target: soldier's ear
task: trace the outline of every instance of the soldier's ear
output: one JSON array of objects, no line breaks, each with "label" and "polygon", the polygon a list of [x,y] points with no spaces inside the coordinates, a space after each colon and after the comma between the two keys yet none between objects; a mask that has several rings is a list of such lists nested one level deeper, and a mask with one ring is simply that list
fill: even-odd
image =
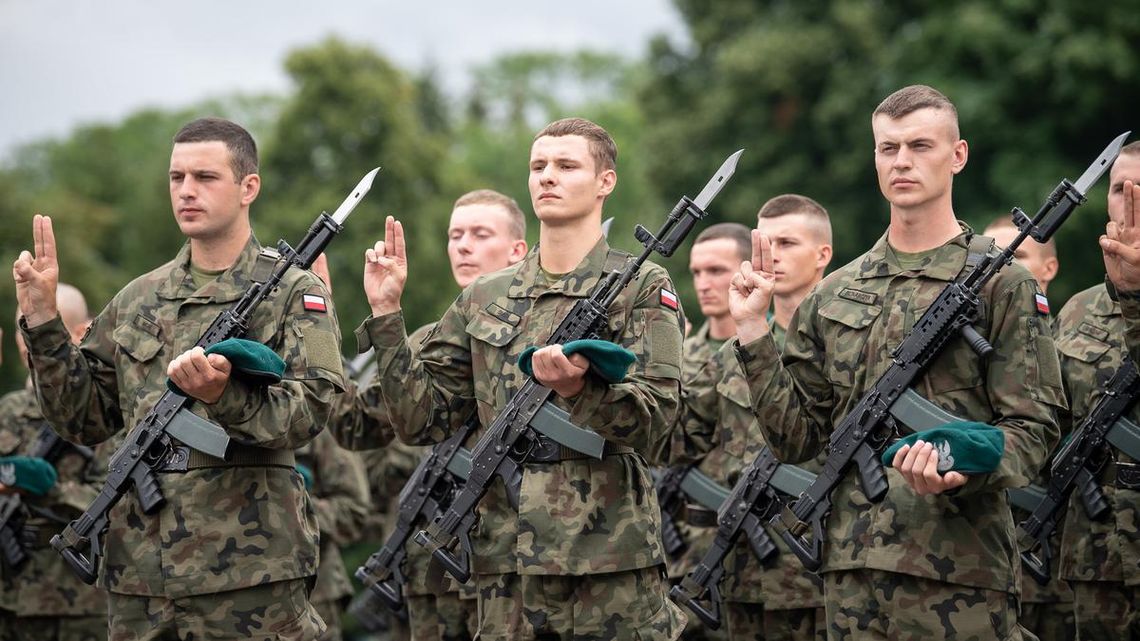
[{"label": "soldier's ear", "polygon": [[528,249],[526,241],[520,239],[512,242],[508,258],[508,264],[512,265],[519,262],[526,256]]},{"label": "soldier's ear", "polygon": [[246,175],[241,181],[241,205],[247,207],[255,200],[259,193],[260,187],[260,176],[254,172]]}]

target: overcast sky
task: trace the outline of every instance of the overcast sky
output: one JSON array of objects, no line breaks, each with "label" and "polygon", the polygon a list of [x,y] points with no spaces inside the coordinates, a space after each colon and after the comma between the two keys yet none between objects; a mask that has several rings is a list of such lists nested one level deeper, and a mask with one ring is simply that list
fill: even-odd
[{"label": "overcast sky", "polygon": [[0,158],[7,157],[15,145],[48,136],[63,136],[79,123],[112,122],[141,107],[155,106],[173,107],[236,92],[286,91],[289,83],[281,67],[286,52],[335,34],[351,42],[370,44],[404,68],[421,69],[429,62],[439,68],[445,85],[453,95],[464,89],[467,70],[505,51],[544,49],[571,50],[587,48],[641,56],[651,35],[663,32],[679,43],[685,41],[684,26],[669,0],[576,0],[564,3],[481,0],[475,2],[406,0],[284,1],[200,0],[178,3],[161,0],[0,0]]}]

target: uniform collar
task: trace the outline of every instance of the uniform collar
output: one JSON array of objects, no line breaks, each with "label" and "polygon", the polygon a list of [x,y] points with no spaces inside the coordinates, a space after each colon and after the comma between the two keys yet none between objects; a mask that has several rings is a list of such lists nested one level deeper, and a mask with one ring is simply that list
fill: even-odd
[{"label": "uniform collar", "polygon": [[161,298],[169,300],[192,300],[205,303],[220,303],[236,301],[247,290],[251,282],[250,276],[261,247],[252,234],[235,263],[211,282],[203,286],[200,290],[195,288],[190,271],[190,242],[186,242],[173,262],[174,266],[168,277],[158,288],[157,295]]},{"label": "uniform collar", "polygon": [[[919,273],[925,277],[945,281],[952,281],[960,274],[966,262],[970,237],[975,234],[967,224],[958,221],[961,233],[933,251],[925,260],[924,266],[912,271]],[[862,280],[895,276],[904,271],[897,261],[894,253],[890,251],[887,239],[888,234],[886,231],[871,250],[865,254],[856,274],[856,280]]]},{"label": "uniform collar", "polygon": [[508,298],[536,298],[540,295],[549,292],[571,297],[586,297],[590,295],[604,272],[613,252],[603,236],[575,268],[568,273],[564,274],[547,288],[544,282],[539,282],[541,275],[541,269],[539,257],[539,245],[535,245],[521,263],[508,289]]}]

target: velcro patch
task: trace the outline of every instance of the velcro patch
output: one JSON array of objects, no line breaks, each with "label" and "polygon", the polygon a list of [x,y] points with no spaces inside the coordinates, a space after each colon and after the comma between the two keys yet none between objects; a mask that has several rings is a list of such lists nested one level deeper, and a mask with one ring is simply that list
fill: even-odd
[{"label": "velcro patch", "polygon": [[1050,311],[1048,300],[1044,294],[1040,293],[1035,293],[1035,302],[1037,311],[1043,315],[1048,315]]},{"label": "velcro patch", "polygon": [[678,298],[674,292],[662,288],[660,291],[660,304],[663,306],[673,310],[678,310],[679,306]]},{"label": "velcro patch", "polygon": [[303,294],[303,308],[305,311],[318,312],[327,312],[327,307],[325,299],[323,296],[311,294]]},{"label": "velcro patch", "polygon": [[867,305],[874,305],[877,301],[878,295],[871,292],[867,292],[850,288],[843,288],[838,294],[839,297],[855,302]]},{"label": "velcro patch", "polygon": [[1077,331],[1101,341],[1106,341],[1109,334],[1107,330],[1087,322],[1082,322],[1078,327]]}]

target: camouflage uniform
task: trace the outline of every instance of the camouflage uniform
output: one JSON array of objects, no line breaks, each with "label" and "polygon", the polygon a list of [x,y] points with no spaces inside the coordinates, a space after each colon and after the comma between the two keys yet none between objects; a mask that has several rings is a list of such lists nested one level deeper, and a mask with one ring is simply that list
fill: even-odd
[{"label": "camouflage uniform", "polygon": [[298,463],[309,468],[313,476],[313,485],[309,492],[316,510],[320,534],[320,558],[315,585],[310,600],[326,624],[327,630],[320,641],[332,641],[341,639],[340,616],[353,592],[340,552],[339,547],[354,542],[360,538],[370,505],[367,481],[362,463],[357,455],[340,447],[326,430],[296,452]]},{"label": "camouflage uniform", "polygon": [[[701,435],[700,440],[707,442],[701,449],[711,449],[696,467],[703,473],[729,487],[735,483],[740,472],[766,444],[753,416],[750,393],[730,341],[715,351],[710,347],[707,324],[685,342],[684,383],[681,422],[674,436],[674,448],[684,447],[683,435]],[[780,553],[775,560],[761,566],[744,538],[725,560],[725,577],[722,587],[727,637],[731,639],[774,641],[788,639],[810,641],[824,635],[822,582],[819,576],[806,570],[780,539],[775,537]],[[685,532],[691,548],[683,560],[682,578],[712,545],[716,526],[697,528],[687,526]],[[819,469],[818,461],[805,466],[812,471]]]},{"label": "camouflage uniform", "polygon": [[[77,641],[107,639],[107,600],[104,592],[79,580],[56,551],[48,545],[48,538],[64,526],[57,520],[32,511],[23,529],[35,539],[29,547],[27,560],[16,573],[5,565],[0,568],[0,605],[3,611],[0,627],[0,639],[30,638],[28,634],[35,634],[37,638]],[[74,519],[95,496],[107,464],[106,451],[101,447],[90,462],[74,450],[67,451],[53,464],[59,476],[57,483],[46,495],[39,497],[25,493],[20,498],[26,506],[47,510],[64,519]],[[33,391],[29,388],[10,393],[0,399],[0,456],[30,455],[41,430],[48,425],[40,410]]]},{"label": "camouflage uniform", "polygon": [[[193,404],[194,413],[220,424],[232,438],[229,455],[240,452],[248,463],[240,466],[194,453],[195,470],[157,473],[167,504],[153,515],[144,515],[133,492],[128,492],[111,512],[99,581],[110,593],[111,638],[211,638],[211,633],[252,637],[315,638],[324,628],[307,599],[306,584],[316,571],[318,532],[316,514],[294,465],[293,451],[316,436],[328,420],[332,396],[344,388],[334,313],[303,310],[303,293],[327,297],[326,290],[312,274],[293,268],[254,314],[246,337],[266,344],[286,360],[285,380],[273,385],[253,387],[234,376],[216,404]],[[189,271],[189,243],[172,262],[138,278],[118,293],[98,317],[78,348],[72,345],[59,319],[23,332],[30,351],[37,393],[48,418],[64,436],[96,444],[135,426],[166,389],[166,364],[192,346],[211,321],[241,296],[255,275],[265,278],[272,264],[257,259],[259,246],[252,237],[234,265],[212,281],[196,289]],[[257,598],[274,598],[269,608]]]},{"label": "camouflage uniform", "polygon": [[[1114,451],[1114,460],[1105,466],[1097,477],[1110,507],[1107,517],[1099,521],[1090,520],[1075,492],[1068,510],[1060,552],[1062,577],[1070,582],[1074,590],[1077,626],[1081,639],[1140,638],[1140,545],[1137,541],[1137,513],[1140,508],[1140,486],[1134,471],[1138,463],[1119,451]],[[1135,339],[1136,319],[1140,318],[1140,298],[1134,293],[1117,293],[1103,283],[1072,296],[1058,316],[1058,348],[1061,352],[1064,379],[1072,406],[1072,420],[1074,428],[1096,403],[1104,386],[1119,367],[1126,352],[1137,360],[1140,341]],[[1139,404],[1126,415],[1133,421],[1140,419]]]},{"label": "camouflage uniform", "polygon": [[[1016,621],[1020,570],[1011,511],[1003,489],[1029,484],[1058,440],[1057,412],[1065,407],[1056,351],[1046,318],[1035,309],[1036,283],[1025,269],[1015,264],[1006,267],[981,291],[982,313],[976,328],[996,349],[988,359],[980,359],[960,337],[954,337],[928,370],[915,381],[914,390],[953,414],[999,427],[1005,434],[1004,456],[996,472],[972,477],[963,488],[936,496],[918,496],[892,467],[885,470],[891,487],[879,504],[866,500],[852,471],[835,490],[823,548],[824,597],[830,638],[837,639],[899,635],[904,638],[1023,638]],[[771,340],[765,338],[737,348],[737,356],[744,366],[759,423],[777,457],[793,463],[816,456],[826,445],[832,430],[891,363],[890,353],[950,281],[964,270],[968,251],[992,250],[992,242],[963,226],[962,234],[925,255],[918,266],[904,270],[883,236],[868,253],[825,278],[800,306],[790,325],[782,358]]]},{"label": "camouflage uniform", "polygon": [[[524,465],[518,511],[509,505],[503,483],[494,482],[479,506],[472,565],[478,592],[480,639],[529,638],[554,634],[586,638],[675,638],[681,631],[685,617],[665,596],[659,510],[645,458],[663,459],[678,406],[682,314],[662,298],[661,289],[673,289],[664,269],[646,262],[638,278],[616,298],[605,336],[639,356],[624,383],[610,385],[589,374],[582,392],[570,400],[551,395],[551,401],[569,412],[572,420],[631,450],[596,460],[581,458]],[[411,443],[440,442],[465,419],[476,404],[481,424],[488,425],[525,380],[515,362],[526,346],[542,345],[577,300],[588,296],[605,272],[620,270],[629,258],[600,240],[573,272],[558,277],[542,272],[536,247],[521,263],[478,279],[460,294],[416,356],[406,346],[402,313],[391,314],[364,322],[360,344],[375,346],[384,399],[400,438]]]}]

